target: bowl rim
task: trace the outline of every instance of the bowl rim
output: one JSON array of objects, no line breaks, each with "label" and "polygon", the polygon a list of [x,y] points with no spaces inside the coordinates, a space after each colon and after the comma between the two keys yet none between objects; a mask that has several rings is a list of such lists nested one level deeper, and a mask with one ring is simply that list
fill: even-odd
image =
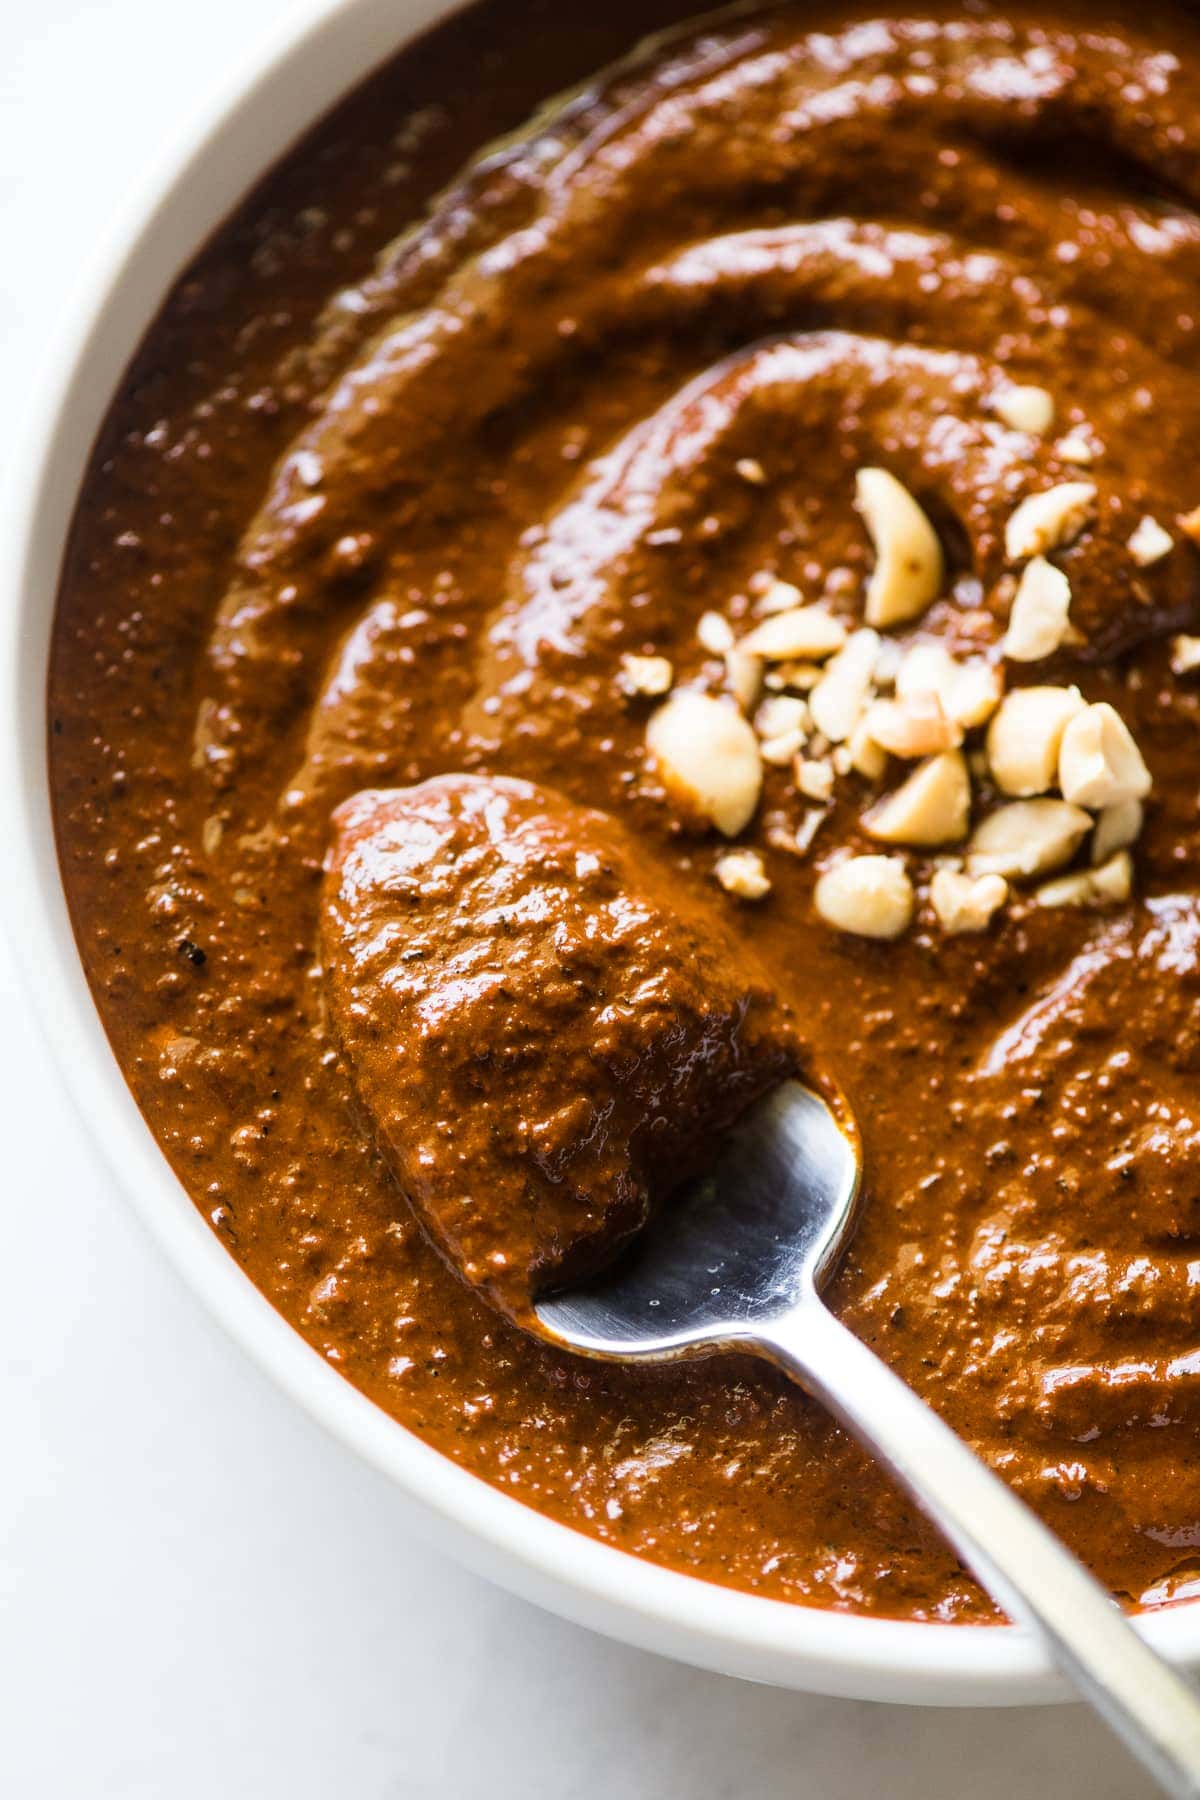
[{"label": "bowl rim", "polygon": [[[10,468],[6,514],[15,527],[0,558],[0,682],[8,706],[0,744],[0,813],[11,858],[0,901],[30,998],[73,1102],[135,1212],[206,1309],[272,1380],[334,1436],[390,1478],[417,1527],[461,1561],[528,1599],[611,1636],[703,1667],[783,1686],[850,1697],[928,1704],[1016,1704],[1061,1699],[1067,1691],[1037,1641],[1016,1627],[917,1623],[838,1613],[756,1596],[645,1562],[558,1523],[461,1468],[383,1412],[340,1375],[274,1310],[216,1238],[168,1164],[123,1079],[88,988],[70,924],[54,841],[47,768],[46,667],[62,554],[93,440],[129,360],[181,269],[247,190],[305,129],[393,51],[458,9],[458,0],[295,0],[274,29],[233,59],[111,221],[104,240],[81,273],[69,308],[49,347],[44,402],[35,405]],[[1200,1661],[1200,1605],[1184,1603],[1136,1620],[1147,1641],[1176,1662]]]}]

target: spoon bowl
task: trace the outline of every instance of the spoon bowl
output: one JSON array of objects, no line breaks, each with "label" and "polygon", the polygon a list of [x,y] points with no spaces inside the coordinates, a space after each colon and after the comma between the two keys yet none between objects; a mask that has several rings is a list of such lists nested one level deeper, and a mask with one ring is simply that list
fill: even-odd
[{"label": "spoon bowl", "polygon": [[546,1336],[589,1356],[627,1361],[654,1361],[729,1348],[790,1313],[810,1290],[819,1290],[836,1264],[856,1224],[861,1162],[855,1131],[847,1113],[843,1124],[824,1098],[795,1080],[782,1083],[753,1107],[724,1139],[715,1164],[658,1213],[613,1268],[583,1286],[537,1300],[533,1309]]}]

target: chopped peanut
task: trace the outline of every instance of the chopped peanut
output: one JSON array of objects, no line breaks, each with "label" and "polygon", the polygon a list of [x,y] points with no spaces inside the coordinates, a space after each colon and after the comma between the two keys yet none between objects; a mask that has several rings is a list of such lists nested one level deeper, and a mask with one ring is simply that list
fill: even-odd
[{"label": "chopped peanut", "polygon": [[1092,870],[1092,882],[1096,895],[1102,901],[1119,903],[1127,901],[1132,894],[1133,882],[1133,864],[1129,853],[1123,849]]},{"label": "chopped peanut", "polygon": [[1086,482],[1066,482],[1029,497],[1017,507],[1006,524],[1005,549],[1009,561],[1025,560],[1071,543],[1080,533],[1092,508],[1097,491],[1093,483]]},{"label": "chopped peanut", "polygon": [[1001,876],[994,874],[972,876],[947,868],[935,871],[930,887],[930,901],[939,925],[949,935],[981,932],[986,930],[996,912],[1007,900],[1008,884]]},{"label": "chopped peanut", "polygon": [[945,715],[939,696],[931,691],[919,691],[902,698],[874,702],[868,710],[862,723],[870,737],[885,750],[902,758],[913,759],[957,748],[963,737],[963,727]]},{"label": "chopped peanut", "polygon": [[1055,446],[1055,452],[1059,460],[1078,466],[1090,467],[1096,459],[1097,451],[1086,438],[1078,434],[1070,434],[1059,440]]},{"label": "chopped peanut", "polygon": [[1165,558],[1174,548],[1174,539],[1153,517],[1146,515],[1141,520],[1128,541],[1128,549],[1135,564],[1140,567],[1149,567]]},{"label": "chopped peanut", "polygon": [[714,872],[719,883],[728,892],[742,899],[753,901],[763,898],[771,889],[771,882],[766,872],[762,857],[755,850],[745,849],[728,852],[717,860]]},{"label": "chopped peanut", "polygon": [[875,685],[879,688],[886,688],[894,685],[904,654],[900,646],[894,639],[884,638],[880,640],[876,660],[874,677]]},{"label": "chopped peanut", "polygon": [[901,935],[912,921],[915,902],[912,884],[901,859],[880,855],[864,855],[847,858],[822,874],[813,892],[816,911],[827,923],[844,932],[876,939],[893,939]]},{"label": "chopped peanut", "polygon": [[744,713],[749,713],[755,705],[763,686],[763,664],[761,659],[746,652],[739,646],[725,652],[726,682],[729,690]]},{"label": "chopped peanut", "polygon": [[757,626],[739,645],[744,652],[772,661],[809,660],[820,661],[841,649],[847,639],[847,633],[841,622],[823,606],[811,605],[792,608],[773,614]]},{"label": "chopped peanut", "polygon": [[1049,431],[1054,421],[1055,407],[1052,395],[1046,389],[1033,385],[1018,385],[1003,390],[993,398],[992,407],[1001,420],[1012,429],[1039,436]]},{"label": "chopped peanut", "polygon": [[921,846],[938,846],[964,839],[969,825],[971,789],[965,759],[954,750],[934,756],[919,766],[898,789],[882,798],[863,818],[863,826],[869,835],[884,842]]},{"label": "chopped peanut", "polygon": [[880,781],[887,770],[887,754],[871,735],[865,718],[855,726],[847,745],[851,767],[869,781]]},{"label": "chopped peanut", "polygon": [[1144,819],[1144,808],[1138,799],[1127,799],[1103,808],[1099,814],[1091,842],[1091,859],[1094,866],[1105,863],[1116,851],[1127,848],[1136,841],[1141,832]]},{"label": "chopped peanut", "polygon": [[802,750],[805,742],[805,733],[799,730],[790,730],[760,741],[760,754],[764,763],[774,766],[785,767],[792,763]]},{"label": "chopped peanut", "polygon": [[1003,689],[1002,673],[979,657],[963,662],[956,661],[940,643],[926,643],[913,646],[902,658],[896,676],[896,694],[899,699],[909,699],[920,693],[932,693],[936,695],[946,716],[967,731],[986,722],[999,703]]},{"label": "chopped peanut", "polygon": [[1011,660],[1026,662],[1041,660],[1053,654],[1062,644],[1068,633],[1071,591],[1069,582],[1063,572],[1040,556],[1035,556],[1024,569],[1014,598],[1002,647],[1004,655]]},{"label": "chopped peanut", "polygon": [[758,615],[769,615],[799,608],[804,604],[802,592],[793,584],[774,577],[766,576],[758,595],[755,610]]},{"label": "chopped peanut", "polygon": [[757,740],[749,723],[736,710],[712,697],[681,688],[653,713],[647,725],[646,744],[665,788],[689,810],[712,822],[725,836],[733,837],[749,822],[759,801],[763,770]]},{"label": "chopped peanut", "polygon": [[824,671],[818,664],[796,661],[772,664],[765,675],[765,685],[770,692],[782,692],[788,690],[808,692],[824,678]]},{"label": "chopped peanut", "polygon": [[1009,802],[985,818],[975,831],[968,848],[967,871],[970,875],[997,874],[1011,880],[1029,878],[1058,869],[1071,859],[1092,824],[1091,815],[1079,807],[1058,799],[1035,798]]},{"label": "chopped peanut", "polygon": [[794,839],[795,854],[805,855],[815,839],[818,831],[828,815],[825,809],[817,807],[807,808],[795,830]]},{"label": "chopped peanut", "polygon": [[989,725],[986,744],[990,772],[997,787],[1006,795],[1025,798],[1045,793],[1057,784],[1059,753],[1065,729],[1072,718],[1084,709],[1085,702],[1077,687],[1034,686],[1009,692]]},{"label": "chopped peanut", "polygon": [[1065,800],[1095,809],[1112,806],[1124,800],[1145,798],[1152,780],[1137,745],[1122,718],[1108,702],[1101,702],[1086,707],[1069,722],[1063,734],[1059,758],[1059,785]]},{"label": "chopped peanut", "polygon": [[1185,675],[1193,672],[1200,667],[1200,637],[1189,636],[1181,633],[1171,640],[1170,651],[1171,670],[1177,675]]},{"label": "chopped peanut", "polygon": [[1074,907],[1124,903],[1132,894],[1132,863],[1127,851],[1121,850],[1099,867],[1064,876],[1044,884],[1035,891],[1034,899],[1042,907]]},{"label": "chopped peanut", "polygon": [[870,626],[888,627],[915,618],[937,597],[943,580],[944,562],[940,542],[927,516],[908,490],[887,470],[866,467],[857,473],[855,506],[864,518],[876,552],[876,563],[867,588],[865,618]]},{"label": "chopped peanut", "polygon": [[798,696],[782,695],[770,695],[762,701],[754,715],[754,726],[761,739],[767,740],[791,732],[806,733],[809,723],[809,709],[807,703]]},{"label": "chopped peanut", "polygon": [[832,762],[826,759],[807,760],[797,756],[794,765],[794,778],[797,788],[805,797],[820,802],[828,802],[832,797],[834,782],[834,771]]},{"label": "chopped peanut", "polygon": [[879,639],[874,629],[861,629],[851,635],[844,646],[827,665],[824,677],[810,693],[809,704],[814,724],[832,742],[842,742],[850,737],[863,711],[871,686]]},{"label": "chopped peanut", "polygon": [[697,637],[702,647],[712,655],[722,656],[734,647],[734,633],[729,621],[721,614],[715,611],[706,611],[700,618],[697,628]]},{"label": "chopped peanut", "polygon": [[674,682],[674,671],[672,663],[666,658],[661,656],[626,653],[621,656],[620,686],[627,695],[641,697],[659,697],[668,692]]}]

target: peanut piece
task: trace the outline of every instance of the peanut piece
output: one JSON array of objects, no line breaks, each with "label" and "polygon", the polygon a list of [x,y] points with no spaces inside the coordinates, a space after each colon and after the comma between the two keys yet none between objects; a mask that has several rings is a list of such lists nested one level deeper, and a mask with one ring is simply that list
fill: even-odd
[{"label": "peanut piece", "polygon": [[1147,515],[1142,518],[1129,539],[1127,547],[1133,560],[1138,567],[1149,567],[1166,557],[1174,547],[1174,538],[1152,517]]},{"label": "peanut piece", "polygon": [[1059,757],[1059,785],[1065,800],[1095,809],[1110,807],[1124,800],[1145,798],[1152,780],[1136,743],[1120,715],[1108,702],[1101,702],[1086,707],[1069,722],[1063,733]]},{"label": "peanut piece", "polygon": [[1029,878],[1058,869],[1071,859],[1092,824],[1091,815],[1079,807],[1058,799],[1034,798],[1010,802],[993,812],[976,828],[968,848],[967,871],[970,875],[998,874],[1009,880]]},{"label": "peanut piece", "polygon": [[740,644],[742,651],[771,661],[822,660],[841,649],[847,638],[846,630],[840,621],[823,606],[812,605],[792,608],[773,614],[756,627]]},{"label": "peanut piece", "polygon": [[749,590],[757,595],[755,610],[759,617],[799,608],[804,604],[802,591],[793,584],[772,576],[764,574],[751,579]]},{"label": "peanut piece", "polygon": [[767,740],[791,732],[806,733],[809,722],[809,709],[807,703],[798,696],[781,695],[770,695],[761,702],[754,716],[754,726],[761,739]]},{"label": "peanut piece", "polygon": [[1003,390],[993,398],[992,407],[999,418],[1012,429],[1039,436],[1049,431],[1054,420],[1055,404],[1052,396],[1046,389],[1033,385],[1017,385]]},{"label": "peanut piece", "polygon": [[688,810],[712,822],[725,836],[734,837],[748,823],[758,804],[762,780],[762,764],[757,740],[749,723],[737,711],[715,699],[684,688],[677,691],[653,713],[647,725],[645,742],[665,788]]},{"label": "peanut piece", "polygon": [[909,699],[920,693],[932,693],[936,695],[946,716],[967,731],[985,723],[999,703],[1003,689],[1002,673],[979,657],[960,663],[940,644],[927,643],[914,646],[903,656],[896,674],[896,694],[898,699]]},{"label": "peanut piece", "polygon": [[725,653],[726,682],[729,690],[744,713],[749,713],[758,699],[763,683],[763,662],[757,657],[747,653],[740,647],[734,647]]},{"label": "peanut piece", "polygon": [[1104,864],[1116,851],[1127,848],[1136,841],[1141,832],[1144,819],[1144,808],[1138,799],[1128,799],[1103,808],[1099,814],[1091,842],[1091,858],[1093,865]]},{"label": "peanut piece", "polygon": [[859,936],[888,940],[899,937],[911,924],[915,903],[912,884],[901,859],[880,855],[862,855],[849,858],[823,873],[814,890],[814,905],[819,916],[838,930]]},{"label": "peanut piece", "polygon": [[1013,601],[1002,649],[1004,655],[1010,660],[1028,662],[1041,660],[1053,654],[1061,645],[1068,633],[1071,591],[1069,582],[1063,572],[1040,556],[1036,556],[1024,569]]},{"label": "peanut piece", "polygon": [[871,735],[865,719],[859,722],[852,733],[847,745],[851,767],[869,781],[880,781],[887,770],[887,754]]},{"label": "peanut piece", "polygon": [[721,613],[709,610],[702,615],[697,626],[697,638],[702,647],[712,655],[722,656],[734,647],[734,632],[729,622]]},{"label": "peanut piece", "polygon": [[1079,535],[1093,506],[1097,491],[1093,483],[1085,482],[1067,482],[1030,496],[1017,507],[1007,522],[1005,536],[1006,555],[1010,561],[1023,560],[1069,544]]},{"label": "peanut piece", "polygon": [[717,860],[714,871],[719,884],[728,892],[742,899],[753,901],[763,898],[771,889],[771,882],[766,873],[762,857],[754,850],[746,849],[728,852]]},{"label": "peanut piece", "polygon": [[1008,884],[1000,875],[988,874],[975,877],[946,868],[935,871],[930,887],[930,900],[936,918],[943,931],[949,935],[981,932],[986,930],[996,912],[1008,897]]},{"label": "peanut piece", "polygon": [[1030,797],[1045,793],[1056,785],[1060,750],[1065,729],[1072,718],[1084,709],[1085,703],[1077,687],[1038,686],[1014,690],[1007,695],[990,723],[986,740],[989,769],[996,786],[1007,796]]},{"label": "peanut piece", "polygon": [[1095,463],[1097,452],[1086,438],[1078,434],[1069,434],[1061,439],[1055,446],[1055,453],[1060,460],[1076,466],[1088,467]]},{"label": "peanut piece", "polygon": [[627,695],[639,697],[659,697],[668,692],[674,681],[673,663],[661,656],[626,653],[621,656],[620,686]]},{"label": "peanut piece", "polygon": [[1040,886],[1035,892],[1034,898],[1039,906],[1050,908],[1119,904],[1128,900],[1132,892],[1132,863],[1127,851],[1122,850],[1111,857],[1100,867],[1064,876]]},{"label": "peanut piece", "polygon": [[898,789],[884,797],[862,819],[867,834],[883,842],[920,846],[938,846],[964,839],[969,825],[971,787],[965,760],[958,751],[949,751],[930,758],[919,766]]},{"label": "peanut piece", "polygon": [[807,798],[826,804],[832,797],[834,782],[834,771],[832,762],[826,759],[807,760],[797,756],[793,766],[794,779],[798,790]]},{"label": "peanut piece", "polygon": [[940,591],[944,573],[944,560],[939,540],[927,516],[908,490],[888,470],[864,467],[857,474],[855,506],[864,519],[876,552],[876,563],[867,588],[865,616],[868,625],[886,627],[912,619],[924,611]]},{"label": "peanut piece", "polygon": [[1192,673],[1200,666],[1200,637],[1179,634],[1171,640],[1170,651],[1170,660],[1172,671],[1177,675],[1184,675]]},{"label": "peanut piece", "polygon": [[868,735],[885,750],[902,758],[912,759],[956,748],[962,741],[963,731],[961,726],[946,716],[939,698],[934,692],[923,691],[895,700],[877,701],[869,707],[863,722]]},{"label": "peanut piece", "polygon": [[809,706],[815,726],[832,742],[842,742],[850,737],[863,711],[870,689],[880,640],[874,630],[862,629],[852,634],[844,646],[826,666],[824,677],[810,693]]}]

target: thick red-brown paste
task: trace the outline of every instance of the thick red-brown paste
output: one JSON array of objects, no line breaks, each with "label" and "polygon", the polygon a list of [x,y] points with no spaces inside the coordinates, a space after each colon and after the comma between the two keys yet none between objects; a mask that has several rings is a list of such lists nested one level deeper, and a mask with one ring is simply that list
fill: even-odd
[{"label": "thick red-brown paste", "polygon": [[[1200,472],[1200,31],[1185,7],[1142,3],[788,5],[686,23],[674,0],[593,10],[501,0],[455,20],[383,70],[287,159],[181,279],[116,398],[84,486],[64,572],[50,680],[50,752],[64,876],[85,965],[122,1068],[178,1175],[239,1263],[314,1347],[398,1420],[504,1492],[631,1553],[774,1598],[920,1618],[989,1618],[988,1601],[858,1449],[793,1387],[748,1361],[629,1372],[563,1357],[525,1335],[448,1267],[408,1208],[404,1187],[474,1282],[518,1310],[530,1280],[630,1230],[703,1139],[797,1057],[844,1092],[863,1132],[867,1205],[832,1303],[1133,1604],[1176,1599],[1200,1582],[1200,896],[1200,683],[1175,639],[1200,623]],[[905,772],[842,762],[829,794],[800,792],[791,759],[770,762],[736,848],[758,853],[769,892],[726,891],[714,871],[731,846],[684,801],[645,740],[660,699],[636,658],[666,659],[673,691],[725,695],[731,676],[706,612],[744,638],[777,581],[855,630],[877,555],[852,501],[861,468],[886,468],[919,502],[945,553],[933,604],[882,634],[902,651],[929,640],[1023,685],[1053,684],[1111,704],[1136,737],[1152,780],[1125,890],[1051,906],[1019,879],[985,931],[950,932],[930,908],[939,858],[964,846],[889,847],[912,887],[913,921],[886,942],[832,928],[814,903],[815,882],[851,855],[881,852],[863,817]],[[1040,661],[1004,657],[1018,573],[1005,525],[1028,496],[1081,479],[1093,488],[1077,529],[1049,552],[1071,586],[1070,629]],[[973,825],[1000,804],[977,733],[965,742]],[[1014,385],[1053,396],[1053,427],[1031,431],[1005,418]],[[1147,515],[1172,539],[1165,554],[1130,555]]]}]

